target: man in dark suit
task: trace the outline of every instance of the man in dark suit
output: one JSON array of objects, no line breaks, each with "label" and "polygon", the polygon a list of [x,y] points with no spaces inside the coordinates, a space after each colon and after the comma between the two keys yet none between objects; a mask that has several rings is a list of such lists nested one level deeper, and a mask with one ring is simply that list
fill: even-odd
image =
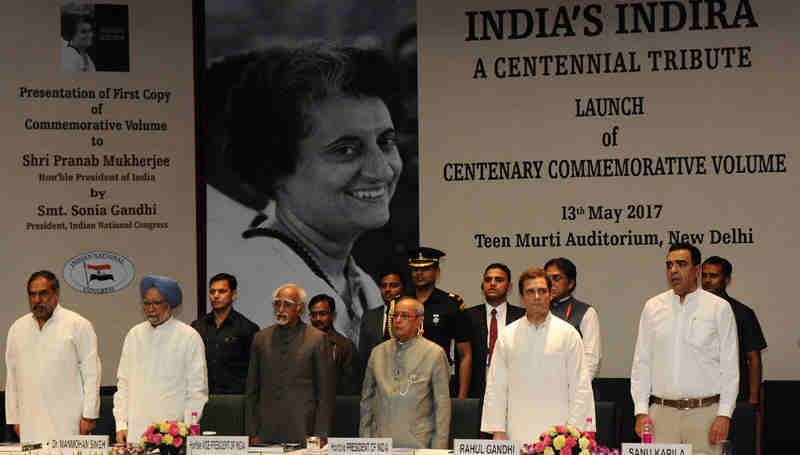
[{"label": "man in dark suit", "polygon": [[313,297],[309,303],[309,314],[312,325],[325,333],[330,343],[330,348],[336,369],[337,385],[336,389],[337,395],[361,395],[360,364],[358,353],[352,341],[341,334],[333,327],[333,323],[337,316],[334,298],[326,294],[320,294]]},{"label": "man in dark suit", "polygon": [[252,343],[247,384],[246,421],[250,442],[303,443],[309,435],[327,437],[332,427],[336,390],[335,368],[328,341],[324,332],[306,324],[300,319],[307,302],[306,291],[294,284],[286,284],[277,289],[273,296],[273,305],[277,323],[258,332]]},{"label": "man in dark suit", "polygon": [[491,361],[491,353],[500,331],[507,325],[525,315],[525,309],[507,304],[507,296],[512,288],[510,269],[503,263],[492,263],[485,268],[481,289],[486,303],[469,308],[466,312],[472,326],[470,342],[472,346],[473,359],[472,366],[472,378],[468,394],[470,398],[484,398],[487,371]]},{"label": "man in dark suit", "polygon": [[379,276],[379,285],[382,298],[384,302],[384,306],[371,309],[365,312],[362,318],[359,341],[359,354],[363,363],[362,368],[365,368],[371,352],[374,347],[390,338],[390,322],[387,315],[392,301],[396,300],[404,294],[405,283],[402,272],[390,267],[384,269]]}]

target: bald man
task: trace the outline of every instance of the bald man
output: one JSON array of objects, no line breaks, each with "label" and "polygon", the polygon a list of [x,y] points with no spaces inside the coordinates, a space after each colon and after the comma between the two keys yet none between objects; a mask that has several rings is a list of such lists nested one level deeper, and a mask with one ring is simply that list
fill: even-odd
[{"label": "bald man", "polygon": [[380,344],[373,349],[367,364],[362,392],[359,436],[364,437],[392,437],[395,447],[447,449],[448,444],[451,410],[448,363],[443,349],[437,344],[420,336],[419,332],[424,318],[424,305],[412,297],[403,297],[397,301],[394,312],[390,313],[393,338]]},{"label": "bald man", "polygon": [[307,304],[307,292],[295,284],[285,284],[274,291],[272,304],[277,323],[258,332],[252,342],[247,384],[246,418],[248,434],[252,443],[265,442],[302,443],[309,435],[327,437],[331,429],[335,401],[336,387],[335,366],[325,333],[303,322],[301,318]]}]

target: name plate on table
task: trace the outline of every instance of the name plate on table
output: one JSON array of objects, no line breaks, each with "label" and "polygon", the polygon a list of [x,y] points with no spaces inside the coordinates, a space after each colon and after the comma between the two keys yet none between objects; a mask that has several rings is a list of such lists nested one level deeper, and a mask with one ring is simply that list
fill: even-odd
[{"label": "name plate on table", "polygon": [[247,455],[248,451],[248,436],[189,436],[187,440],[187,455]]},{"label": "name plate on table", "polygon": [[327,446],[328,450],[328,455],[392,455],[392,438],[329,438]]},{"label": "name plate on table", "polygon": [[512,440],[495,440],[473,439],[454,439],[453,446],[454,455],[519,455],[522,445],[520,441]]},{"label": "name plate on table", "polygon": [[107,455],[109,448],[109,436],[79,436],[59,439],[53,439],[48,442],[51,455],[76,455],[79,453],[82,455]]},{"label": "name plate on table", "polygon": [[652,444],[630,443],[622,443],[622,455],[692,455],[692,448],[691,444]]}]

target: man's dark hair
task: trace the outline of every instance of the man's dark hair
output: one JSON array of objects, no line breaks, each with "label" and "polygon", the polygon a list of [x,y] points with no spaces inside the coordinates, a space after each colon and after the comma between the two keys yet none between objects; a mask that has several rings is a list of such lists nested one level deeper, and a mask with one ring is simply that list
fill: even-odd
[{"label": "man's dark hair", "polygon": [[317,43],[295,47],[273,47],[260,52],[244,71],[239,83],[230,92],[227,109],[228,113],[227,125],[228,139],[227,148],[234,170],[267,197],[274,197],[276,181],[295,172],[299,153],[298,144],[312,133],[314,127],[310,112],[314,105],[332,97],[341,96],[356,98],[380,98],[385,104],[394,118],[397,110],[396,78],[390,60],[379,50],[369,50],[352,47],[338,47]]},{"label": "man's dark hair", "polygon": [[209,287],[214,283],[220,281],[226,281],[231,291],[235,291],[237,288],[237,279],[233,275],[226,273],[218,273],[212,277],[209,281]]},{"label": "man's dark hair", "polygon": [[728,279],[732,274],[732,265],[727,259],[717,256],[711,256],[704,261],[703,264],[709,264],[713,265],[720,266],[723,274],[723,278]]},{"label": "man's dark hair", "polygon": [[385,277],[389,275],[394,275],[398,276],[402,287],[405,293],[406,282],[406,278],[403,272],[396,268],[392,266],[388,266],[380,270],[378,277],[378,283],[380,286],[380,281]]},{"label": "man's dark hair", "polygon": [[560,270],[567,278],[569,280],[573,282],[574,286],[570,292],[574,292],[577,287],[577,271],[576,267],[572,261],[568,259],[563,257],[554,258],[547,261],[544,267],[545,271],[549,266],[554,266]]},{"label": "man's dark hair", "polygon": [[532,267],[527,269],[523,271],[518,280],[518,286],[520,295],[522,296],[525,288],[523,288],[525,281],[534,279],[541,278],[545,279],[548,289],[552,289],[552,283],[550,277],[546,273],[544,269]]},{"label": "man's dark hair", "polygon": [[33,273],[29,278],[27,284],[26,291],[30,291],[30,285],[35,279],[40,278],[44,278],[48,280],[50,285],[51,290],[58,290],[60,285],[56,275],[51,272],[46,270],[42,270]]},{"label": "man's dark hair", "polygon": [[679,242],[671,245],[668,252],[671,252],[681,250],[687,250],[691,253],[692,265],[695,266],[700,265],[701,261],[701,253],[699,249],[691,243],[683,242]]},{"label": "man's dark hair", "polygon": [[506,275],[507,277],[507,281],[510,282],[511,280],[511,273],[510,268],[506,265],[502,263],[499,263],[495,262],[497,263],[492,263],[487,266],[484,271],[484,277],[490,269],[499,269],[503,271]]},{"label": "man's dark hair", "polygon": [[313,297],[309,302],[308,307],[310,312],[312,307],[316,304],[320,302],[327,302],[329,305],[329,309],[331,313],[336,313],[335,304],[335,300],[330,296],[326,294],[318,294]]}]

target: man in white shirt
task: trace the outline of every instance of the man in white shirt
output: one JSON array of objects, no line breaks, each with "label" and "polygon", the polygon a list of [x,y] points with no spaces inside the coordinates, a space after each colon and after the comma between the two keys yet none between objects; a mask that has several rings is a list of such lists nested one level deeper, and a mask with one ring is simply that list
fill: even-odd
[{"label": "man in white shirt", "polygon": [[51,271],[39,271],[30,276],[27,286],[28,296],[31,312],[16,320],[9,329],[6,348],[6,385],[5,392],[6,422],[12,424],[21,441],[41,441],[91,432],[99,415],[99,390],[101,371],[95,331],[87,319],[59,305],[59,281]]},{"label": "man in white shirt", "polygon": [[541,433],[552,425],[571,424],[583,430],[595,431],[595,411],[593,394],[583,362],[583,346],[580,336],[573,326],[550,314],[550,282],[544,270],[537,268],[524,270],[519,279],[521,298],[526,310],[526,316],[508,325],[501,333],[494,348],[484,401],[481,431],[493,433],[494,439],[513,439],[527,442],[536,441]]},{"label": "man in white shirt", "polygon": [[473,354],[472,373],[468,397],[483,399],[486,386],[486,380],[488,369],[495,344],[500,333],[507,325],[525,315],[525,309],[508,304],[507,298],[513,287],[511,280],[511,270],[503,263],[492,263],[487,266],[484,273],[481,288],[485,303],[469,308],[465,312],[471,324],[470,340]]},{"label": "man in white shirt", "polygon": [[114,414],[117,432],[117,443],[138,442],[148,425],[156,421],[169,420],[191,422],[192,413],[196,413],[198,420],[208,397],[208,386],[204,343],[198,332],[188,325],[172,317],[173,309],[182,303],[182,294],[178,281],[165,277],[149,275],[142,279],[140,286],[145,321],[135,326],[128,332],[123,345],[118,371],[118,389],[114,396]]},{"label": "man in white shirt", "polygon": [[671,289],[648,300],[642,312],[631,374],[631,392],[635,408],[637,434],[641,434],[642,423],[649,418],[654,426],[654,443],[691,443],[695,453],[710,453],[712,445],[727,439],[731,416],[735,406],[739,379],[737,334],[734,315],[727,301],[697,287],[701,264],[700,250],[688,243],[676,243],[670,247],[666,260],[666,276]]},{"label": "man in white shirt", "polygon": [[545,265],[545,270],[552,283],[551,296],[551,313],[561,318],[575,327],[581,336],[584,347],[584,363],[591,381],[596,377],[599,367],[602,354],[599,319],[594,307],[573,297],[573,294],[577,284],[577,270],[573,262],[565,257],[550,259]]}]

